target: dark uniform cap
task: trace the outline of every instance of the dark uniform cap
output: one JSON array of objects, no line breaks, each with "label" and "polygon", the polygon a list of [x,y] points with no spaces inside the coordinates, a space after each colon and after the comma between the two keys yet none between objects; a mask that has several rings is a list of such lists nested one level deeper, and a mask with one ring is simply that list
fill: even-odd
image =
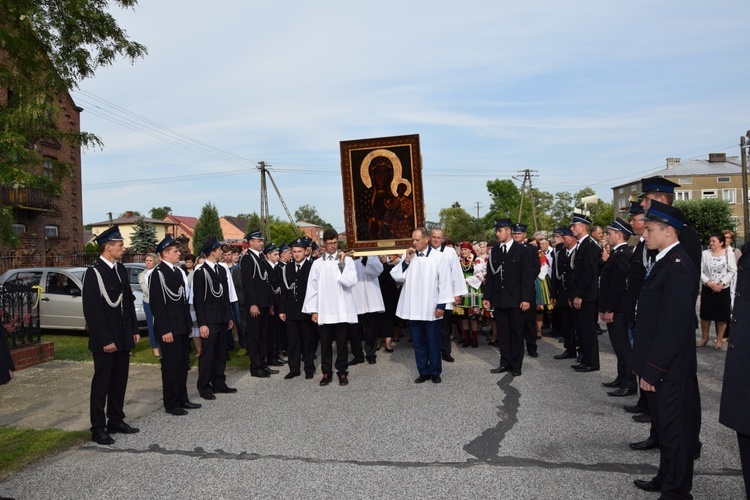
[{"label": "dark uniform cap", "polygon": [[564,236],[568,236],[573,237],[573,234],[571,229],[569,228],[571,227],[565,227],[561,228],[561,235]]},{"label": "dark uniform cap", "polygon": [[612,229],[620,231],[628,237],[632,236],[633,232],[632,226],[629,223],[618,217],[617,217],[614,222],[606,227],[606,229]]},{"label": "dark uniform cap", "polygon": [[264,239],[261,231],[259,229],[257,230],[252,231],[245,235],[244,239],[246,240],[255,239],[263,240]]},{"label": "dark uniform cap", "polygon": [[212,251],[221,246],[221,244],[217,238],[213,237],[206,241],[201,248],[200,252],[206,256],[208,256]]},{"label": "dark uniform cap", "polygon": [[629,214],[633,215],[642,214],[644,213],[644,210],[640,202],[641,201],[631,201],[631,204],[629,210]]},{"label": "dark uniform cap", "polygon": [[115,225],[110,227],[103,232],[95,238],[96,244],[101,245],[110,241],[125,241],[121,234],[119,230],[119,226]]},{"label": "dark uniform cap", "polygon": [[272,242],[268,246],[267,245],[263,251],[264,254],[268,254],[278,250],[280,249]]},{"label": "dark uniform cap", "polygon": [[291,249],[290,246],[285,243],[283,243],[279,249],[280,253],[282,253],[286,251]]},{"label": "dark uniform cap", "polygon": [[308,248],[309,244],[306,238],[303,237],[295,239],[291,244],[291,247]]},{"label": "dark uniform cap", "polygon": [[172,235],[168,235],[158,244],[156,249],[157,253],[160,253],[170,246],[178,246],[181,244],[177,240],[172,237]]},{"label": "dark uniform cap", "polygon": [[504,227],[512,227],[512,224],[511,219],[507,218],[501,218],[499,219],[495,219],[495,229],[498,229]]},{"label": "dark uniform cap", "polygon": [[658,221],[669,225],[679,230],[683,230],[685,226],[685,217],[681,210],[675,207],[654,200],[652,200],[649,208],[640,220],[647,221]]},{"label": "dark uniform cap", "polygon": [[319,245],[315,242],[313,241],[310,246],[312,247],[310,248],[314,251],[318,249],[319,249]]},{"label": "dark uniform cap", "polygon": [[642,194],[651,192],[674,193],[674,187],[680,187],[680,184],[678,184],[665,178],[656,176],[658,177],[643,178],[641,181],[642,185]]},{"label": "dark uniform cap", "polygon": [[526,232],[527,228],[527,225],[519,222],[512,225],[511,230],[512,234],[520,234]]},{"label": "dark uniform cap", "polygon": [[563,228],[556,228],[552,231],[551,235],[562,235]]},{"label": "dark uniform cap", "polygon": [[573,213],[572,215],[571,224],[580,223],[587,224],[585,225],[590,225],[592,222],[590,218],[586,215],[585,214]]}]

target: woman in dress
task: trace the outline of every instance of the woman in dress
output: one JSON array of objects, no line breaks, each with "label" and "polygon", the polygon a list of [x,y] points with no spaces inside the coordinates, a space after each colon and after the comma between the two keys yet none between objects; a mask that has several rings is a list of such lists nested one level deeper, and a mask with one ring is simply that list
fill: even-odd
[{"label": "woman in dress", "polygon": [[698,348],[704,346],[708,343],[710,326],[712,321],[716,321],[716,328],[717,336],[714,349],[722,349],[725,330],[730,317],[731,306],[730,287],[733,277],[737,271],[736,262],[734,252],[726,248],[726,239],[722,233],[716,233],[710,237],[708,250],[703,251],[701,266],[701,297],[700,314],[702,337],[697,343]]},{"label": "woman in dress", "polygon": [[549,275],[550,263],[545,253],[539,249],[538,254],[541,267],[538,275],[535,281],[536,313],[536,332],[537,338],[542,338],[542,329],[544,321],[544,316],[547,311],[551,311],[553,307],[551,298],[550,287],[550,280]]},{"label": "woman in dress", "polygon": [[152,313],[149,304],[149,291],[148,278],[157,262],[157,255],[153,253],[147,253],[144,259],[145,269],[138,276],[138,281],[142,291],[143,308],[145,313],[149,336],[150,345],[155,357],[160,357],[160,352],[158,343],[154,335],[154,330],[153,326],[154,322]]},{"label": "woman in dress", "polygon": [[[470,345],[474,348],[478,347],[478,321],[481,316],[482,299],[481,284],[481,280],[475,276],[475,256],[471,242],[463,242],[460,246],[460,263],[463,275],[466,280],[468,293],[463,298],[461,305],[455,313],[461,316],[462,346],[467,347]],[[469,327],[471,332],[469,335]]]}]

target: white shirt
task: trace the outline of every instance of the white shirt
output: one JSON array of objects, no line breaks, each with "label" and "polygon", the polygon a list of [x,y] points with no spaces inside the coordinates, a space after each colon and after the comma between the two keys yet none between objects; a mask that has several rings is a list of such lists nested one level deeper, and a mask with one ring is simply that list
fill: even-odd
[{"label": "white shirt", "polygon": [[437,249],[433,247],[431,251],[426,256],[431,257],[437,254],[442,254],[447,262],[450,278],[453,296],[446,304],[446,310],[453,310],[455,297],[466,295],[468,291],[461,267],[460,260],[457,253],[453,250],[441,252]]},{"label": "white shirt", "polygon": [[331,261],[320,258],[314,260],[311,267],[302,312],[309,314],[318,313],[318,325],[342,323],[357,323],[357,314],[352,289],[357,282],[357,275],[353,260],[349,257],[345,257],[343,270],[340,269],[338,259]]},{"label": "white shirt", "polygon": [[378,277],[382,273],[383,269],[382,264],[377,256],[368,256],[366,265],[362,265],[362,259],[358,259],[354,261],[357,277],[357,282],[353,287],[353,292],[356,310],[357,314],[362,314],[374,312],[385,312],[384,303]]},{"label": "white shirt", "polygon": [[232,276],[231,271],[227,263],[223,262],[219,264],[226,268],[227,280],[227,284],[229,292],[229,299],[230,303],[237,302],[238,298]]},{"label": "white shirt", "polygon": [[391,270],[391,275],[395,281],[404,283],[400,294],[396,312],[397,316],[403,319],[425,321],[434,321],[440,319],[435,317],[435,310],[439,304],[450,304],[454,299],[452,281],[448,261],[444,254],[438,251],[431,251],[428,257],[413,257],[404,271],[403,264],[406,258],[406,252],[402,257],[402,261]]}]

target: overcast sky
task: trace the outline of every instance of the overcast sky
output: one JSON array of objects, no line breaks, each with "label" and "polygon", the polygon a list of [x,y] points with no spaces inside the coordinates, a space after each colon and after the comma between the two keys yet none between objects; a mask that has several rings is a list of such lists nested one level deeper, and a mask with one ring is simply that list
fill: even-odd
[{"label": "overcast sky", "polygon": [[[291,213],[308,203],[339,230],[344,229],[339,141],[406,134],[420,134],[427,220],[439,220],[439,210],[457,201],[473,215],[484,215],[491,205],[485,181],[509,178],[524,169],[536,169],[535,187],[549,192],[576,191],[588,185],[611,202],[611,187],[663,168],[667,157],[706,158],[711,151],[737,155],[739,138],[747,129],[748,66],[747,3],[736,1],[517,1],[303,1],[145,0],[133,11],[116,11],[116,17],[132,39],[148,46],[149,55],[133,65],[121,60],[83,83],[73,97],[82,108],[82,129],[100,135],[106,149],[83,153],[84,222],[92,223],[131,209],[146,213],[154,206],[171,206],[175,215],[198,216],[206,201],[214,202],[222,216],[260,211],[259,160],[272,165],[272,174]],[[268,201],[272,215],[285,216],[271,185]]]}]

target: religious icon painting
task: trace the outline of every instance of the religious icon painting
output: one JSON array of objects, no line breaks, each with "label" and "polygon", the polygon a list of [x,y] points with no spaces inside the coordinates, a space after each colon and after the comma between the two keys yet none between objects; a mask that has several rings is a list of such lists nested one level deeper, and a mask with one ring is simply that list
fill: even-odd
[{"label": "religious icon painting", "polygon": [[412,135],[345,141],[340,142],[344,197],[347,246],[359,254],[387,253],[388,249],[396,251],[410,247],[412,243],[411,235],[414,229],[424,225],[424,203],[421,174],[421,159],[418,134]]}]

